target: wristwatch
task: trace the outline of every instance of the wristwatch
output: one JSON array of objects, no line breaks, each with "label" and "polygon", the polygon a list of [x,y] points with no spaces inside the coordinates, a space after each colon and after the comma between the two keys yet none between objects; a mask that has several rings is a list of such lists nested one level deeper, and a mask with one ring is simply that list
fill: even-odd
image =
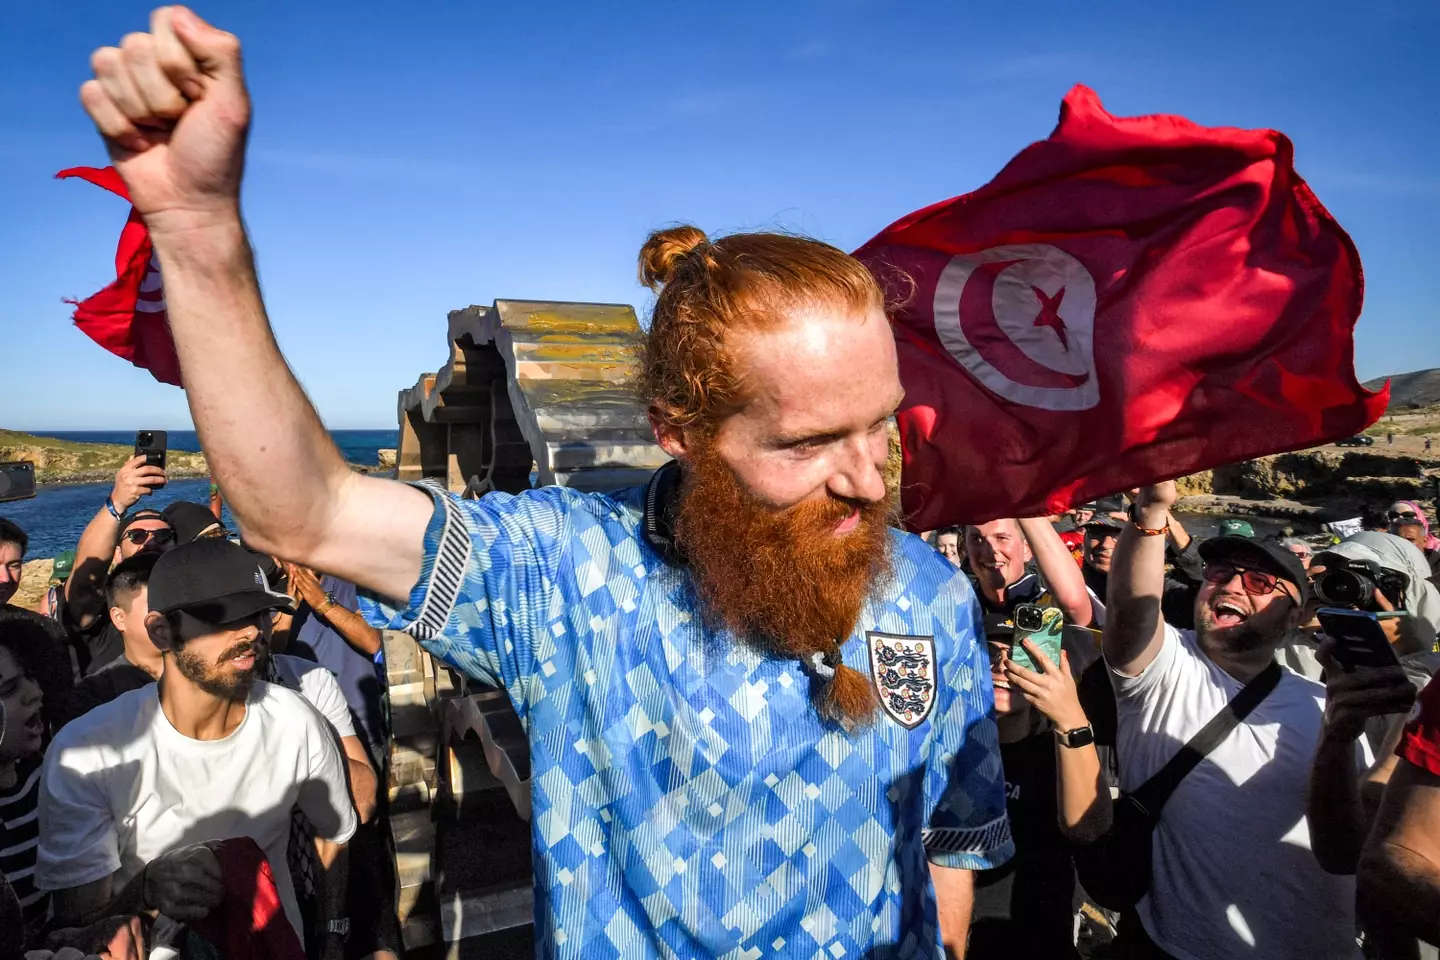
[{"label": "wristwatch", "polygon": [[347,938],[350,930],[350,918],[329,919],[326,929],[327,934],[337,935],[343,938]]},{"label": "wristwatch", "polygon": [[1087,725],[1067,731],[1055,730],[1055,736],[1060,745],[1069,748],[1077,748],[1092,744],[1095,740],[1093,728]]}]

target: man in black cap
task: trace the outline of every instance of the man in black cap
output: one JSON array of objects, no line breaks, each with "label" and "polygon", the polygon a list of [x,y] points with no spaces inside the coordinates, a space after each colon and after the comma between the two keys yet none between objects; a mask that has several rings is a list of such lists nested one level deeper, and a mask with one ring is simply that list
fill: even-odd
[{"label": "man in black cap", "polygon": [[197,539],[208,537],[227,537],[229,532],[208,506],[188,501],[175,501],[164,508],[163,514],[174,530],[177,543],[188,543]]},{"label": "man in black cap", "polygon": [[[131,691],[71,722],[59,733],[47,755],[40,812],[41,840],[36,876],[40,886],[54,891],[54,919],[59,926],[83,925],[97,918],[155,909],[181,922],[206,916],[224,897],[218,862],[204,842],[249,836],[265,851],[287,916],[303,940],[305,935],[286,861],[292,808],[299,807],[323,839],[345,845],[358,823],[348,791],[345,762],[329,725],[297,692],[256,679],[266,655],[273,612],[292,608],[291,598],[270,589],[253,555],[225,539],[200,539],[163,555],[150,574],[148,627],[153,641],[164,653],[165,665],[159,684]],[[328,885],[320,919],[325,957],[341,957],[349,920],[331,908],[344,902],[343,886],[332,895]]]},{"label": "man in black cap", "polygon": [[113,490],[87,526],[76,548],[73,572],[66,584],[60,621],[69,634],[81,674],[88,675],[124,655],[123,637],[109,621],[106,591],[112,566],[143,551],[164,552],[176,543],[175,532],[164,514],[154,509],[135,509],[142,497],[163,486],[166,480],[163,468],[146,464],[144,456],[133,457],[117,472]]},{"label": "man in black cap", "polygon": [[1103,601],[1105,596],[1106,582],[1116,541],[1128,518],[1123,502],[1118,498],[1107,498],[1094,503],[1095,509],[1081,525],[1084,535],[1082,570],[1088,587]]},{"label": "man in black cap", "polygon": [[1193,608],[1194,630],[1178,630],[1161,616],[1167,521],[1177,495],[1173,482],[1139,489],[1134,517],[1121,532],[1111,558],[1103,647],[1116,692],[1121,789],[1133,792],[1155,774],[1253,680],[1268,693],[1171,792],[1153,836],[1153,882],[1121,933],[1145,957],[1156,947],[1170,956],[1215,958],[1249,955],[1283,959],[1354,954],[1354,879],[1323,872],[1312,853],[1306,802],[1311,760],[1323,726],[1326,689],[1275,664],[1276,650],[1300,621],[1310,588],[1301,560],[1275,542],[1223,536],[1200,544],[1204,578]]},{"label": "man in black cap", "polygon": [[112,661],[101,665],[78,682],[57,714],[56,730],[78,717],[126,692],[142,687],[158,679],[163,669],[163,656],[150,638],[145,621],[148,614],[148,580],[160,555],[152,552],[142,552],[121,562],[110,574],[106,590],[109,624],[122,636],[123,654]]},{"label": "man in black cap", "polygon": [[[1200,557],[1197,551],[1198,544],[1172,516],[1167,515],[1165,527],[1166,556],[1172,565],[1172,573],[1167,574],[1162,602],[1162,614],[1167,622],[1181,629],[1193,629],[1193,606],[1200,579]],[[1084,549],[1082,568],[1086,586],[1101,603],[1105,602],[1113,555],[1119,537],[1130,521],[1130,512],[1121,498],[1111,497],[1095,502],[1096,510],[1084,526]]]},{"label": "man in black cap", "polygon": [[1055,523],[1056,532],[1065,533],[1082,529],[1100,509],[1097,501],[1088,501],[1065,512]]}]

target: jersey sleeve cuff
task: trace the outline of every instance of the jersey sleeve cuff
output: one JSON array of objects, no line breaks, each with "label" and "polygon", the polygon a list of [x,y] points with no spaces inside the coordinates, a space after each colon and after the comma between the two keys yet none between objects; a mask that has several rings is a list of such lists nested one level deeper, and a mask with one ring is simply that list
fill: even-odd
[{"label": "jersey sleeve cuff", "polygon": [[1015,850],[1008,817],[1003,815],[979,827],[929,829],[922,831],[922,838],[928,861],[938,866],[955,869],[979,870],[992,869],[1002,865],[1013,857]]},{"label": "jersey sleeve cuff", "polygon": [[394,607],[371,595],[362,593],[359,598],[360,613],[375,628],[405,631],[420,640],[433,640],[443,633],[460,597],[467,567],[471,560],[473,530],[465,513],[451,495],[423,483],[414,485],[433,498],[434,512],[424,535],[424,552],[420,575],[404,607]]}]

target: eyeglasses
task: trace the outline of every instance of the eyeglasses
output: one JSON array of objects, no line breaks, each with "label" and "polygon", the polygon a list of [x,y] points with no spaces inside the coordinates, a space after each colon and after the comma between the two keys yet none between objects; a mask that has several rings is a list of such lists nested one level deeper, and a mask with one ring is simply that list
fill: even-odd
[{"label": "eyeglasses", "polygon": [[1406,511],[1400,512],[1392,511],[1388,513],[1388,517],[1391,521],[1395,521],[1403,519],[1419,520],[1417,514],[1411,511]]},{"label": "eyeglasses", "polygon": [[1225,584],[1239,574],[1244,591],[1251,596],[1265,596],[1275,591],[1280,583],[1280,578],[1272,574],[1253,569],[1245,568],[1226,562],[1218,562],[1206,566],[1203,572],[1204,579],[1213,584]]},{"label": "eyeglasses", "polygon": [[175,542],[175,535],[172,529],[165,528],[155,530],[143,529],[129,529],[123,535],[124,539],[133,545],[141,545],[152,539],[159,545],[163,546]]}]

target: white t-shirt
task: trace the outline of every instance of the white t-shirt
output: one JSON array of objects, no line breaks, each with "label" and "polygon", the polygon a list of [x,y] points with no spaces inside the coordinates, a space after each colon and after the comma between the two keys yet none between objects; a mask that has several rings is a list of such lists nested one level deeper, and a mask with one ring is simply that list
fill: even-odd
[{"label": "white t-shirt", "polygon": [[303,941],[303,926],[286,863],[292,808],[299,805],[321,836],[342,844],[354,833],[358,821],[349,796],[344,759],[327,721],[301,695],[277,685],[255,682],[242,723],[226,739],[199,741],[177,732],[161,709],[156,684],[132,691],[83,715],[63,728],[47,752],[39,812],[41,835],[36,871],[38,885],[49,890],[72,888],[113,875],[116,892],[150,860],[191,843],[249,836],[266,852],[287,915]]},{"label": "white t-shirt", "polygon": [[[1241,956],[1314,960],[1359,956],[1355,941],[1355,878],[1325,874],[1312,855],[1305,805],[1309,775],[1322,727],[1325,687],[1285,670],[1275,690],[1224,741],[1181,782],[1166,804],[1154,835],[1152,891],[1138,905],[1139,918],[1158,946],[1180,960],[1228,960]],[[1244,687],[1200,651],[1193,633],[1166,626],[1165,641],[1155,660],[1136,678],[1113,674],[1118,712],[1117,746],[1122,791],[1133,791],[1154,774]]]},{"label": "white t-shirt", "polygon": [[331,671],[316,662],[292,655],[275,654],[272,658],[277,676],[282,685],[291,690],[298,692],[329,721],[338,736],[342,739],[356,735],[353,718],[337,679]]}]

